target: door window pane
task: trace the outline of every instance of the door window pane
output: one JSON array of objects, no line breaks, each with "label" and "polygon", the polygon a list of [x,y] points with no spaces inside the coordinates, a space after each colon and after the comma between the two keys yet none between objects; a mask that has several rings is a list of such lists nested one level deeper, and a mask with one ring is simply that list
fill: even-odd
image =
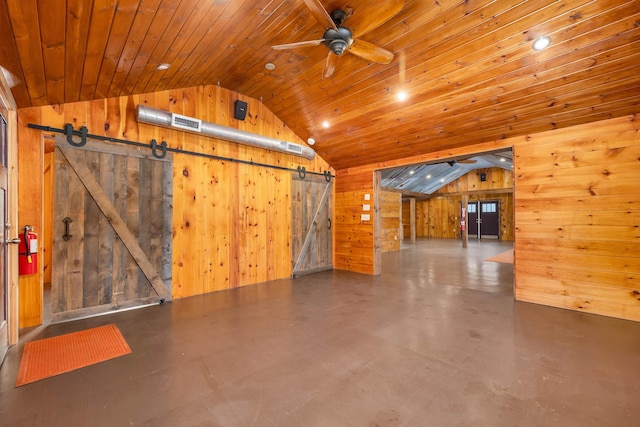
[{"label": "door window pane", "polygon": [[495,203],[483,203],[482,206],[482,212],[485,213],[495,213],[496,211],[497,204]]}]

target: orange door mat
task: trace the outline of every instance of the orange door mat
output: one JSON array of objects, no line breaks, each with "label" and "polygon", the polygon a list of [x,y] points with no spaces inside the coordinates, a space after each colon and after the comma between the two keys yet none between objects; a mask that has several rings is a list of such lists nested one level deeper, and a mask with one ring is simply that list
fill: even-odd
[{"label": "orange door mat", "polygon": [[497,262],[504,263],[508,263],[513,264],[514,260],[513,251],[513,249],[511,249],[506,251],[489,258],[485,259],[485,261]]},{"label": "orange door mat", "polygon": [[111,324],[86,330],[31,342],[25,344],[16,382],[16,387],[46,378],[68,372],[84,367],[131,353],[131,349],[115,324]]}]

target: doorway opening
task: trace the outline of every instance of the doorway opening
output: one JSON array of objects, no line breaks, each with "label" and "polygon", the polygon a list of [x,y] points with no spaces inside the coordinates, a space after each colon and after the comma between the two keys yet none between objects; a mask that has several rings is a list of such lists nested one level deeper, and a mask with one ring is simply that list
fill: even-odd
[{"label": "doorway opening", "polygon": [[467,213],[468,235],[469,239],[475,239],[479,240],[483,239],[500,240],[501,235],[500,230],[500,211],[500,200],[474,200],[467,203]]},{"label": "doorway opening", "polygon": [[[495,262],[483,261],[506,251],[512,251],[515,234],[513,186],[513,152],[510,148],[497,151],[473,154],[462,157],[438,160],[377,171],[380,175],[379,193],[401,193],[401,206],[396,211],[400,217],[398,234],[401,238],[400,252],[407,250],[412,252],[417,250],[425,256],[439,258],[443,261],[452,256],[473,262],[477,271],[509,270],[509,275],[513,278],[513,266],[499,266]],[[394,264],[384,261],[388,257],[380,248],[386,247],[382,240],[387,233],[380,233],[376,240],[376,250],[380,250],[381,267],[378,271],[384,272]],[[464,233],[468,230],[469,248],[464,248]],[[388,222],[391,211],[378,216]],[[511,279],[508,291],[512,293],[513,283]]]}]

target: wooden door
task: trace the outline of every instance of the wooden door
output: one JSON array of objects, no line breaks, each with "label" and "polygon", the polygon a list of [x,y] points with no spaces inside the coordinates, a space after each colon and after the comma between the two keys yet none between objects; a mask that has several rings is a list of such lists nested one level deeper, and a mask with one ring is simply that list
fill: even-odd
[{"label": "wooden door", "polygon": [[327,182],[323,176],[307,175],[302,179],[297,173],[293,175],[292,186],[292,274],[296,275],[312,273],[333,268],[332,257],[332,182]]},{"label": "wooden door", "polygon": [[7,123],[2,115],[0,115],[0,231],[0,325],[0,365],[9,347],[8,318],[9,307],[8,302],[8,271],[7,228],[7,216],[8,212],[7,205],[8,198],[7,187],[8,181],[7,158],[8,147],[7,128]]},{"label": "wooden door", "polygon": [[90,140],[81,148],[73,148],[63,138],[57,137],[54,170],[54,198],[51,299],[53,321],[97,314],[170,299],[172,218],[172,164],[170,156],[160,160],[152,157],[151,152],[124,145]]}]

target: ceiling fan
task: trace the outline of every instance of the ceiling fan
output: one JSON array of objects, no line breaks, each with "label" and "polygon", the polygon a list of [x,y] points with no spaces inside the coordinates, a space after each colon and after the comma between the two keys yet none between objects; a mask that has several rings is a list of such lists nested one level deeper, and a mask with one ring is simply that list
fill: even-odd
[{"label": "ceiling fan", "polygon": [[458,163],[465,164],[473,164],[477,162],[477,160],[475,159],[470,158],[466,159],[462,159],[449,161],[445,162],[450,165],[449,166],[453,167],[454,165]]},{"label": "ceiling fan", "polygon": [[[285,50],[324,44],[329,50],[324,66],[322,76],[324,78],[331,76],[335,70],[337,58],[345,52],[349,52],[368,61],[384,64],[390,63],[394,56],[392,52],[358,38],[377,28],[400,12],[404,6],[404,0],[386,0],[380,3],[373,15],[359,15],[352,10],[335,9],[329,14],[319,0],[303,0],[313,17],[326,29],[321,39],[272,46],[273,49]],[[342,24],[348,19],[348,27]]]}]

